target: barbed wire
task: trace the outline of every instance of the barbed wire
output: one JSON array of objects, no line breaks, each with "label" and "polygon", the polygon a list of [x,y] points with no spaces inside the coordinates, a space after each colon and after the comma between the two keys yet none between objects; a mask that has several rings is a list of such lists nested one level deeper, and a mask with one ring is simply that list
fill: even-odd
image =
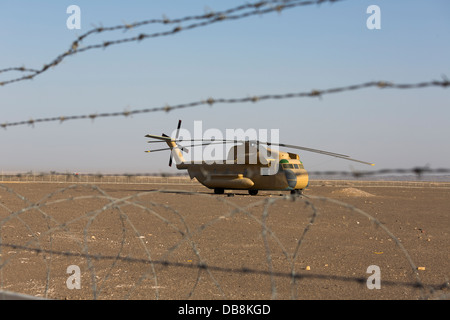
[{"label": "barbed wire", "polygon": [[[29,72],[29,74],[17,78],[13,78],[5,81],[0,81],[0,87],[21,81],[30,80],[58,65],[67,57],[84,52],[96,49],[105,49],[112,46],[127,43],[136,42],[140,42],[145,40],[173,35],[185,31],[204,27],[221,22],[238,20],[257,15],[262,15],[274,12],[280,13],[284,10],[292,9],[296,7],[315,5],[319,5],[327,2],[331,3],[345,1],[343,0],[311,0],[307,1],[301,0],[264,0],[254,3],[249,3],[225,10],[217,12],[212,11],[201,15],[195,15],[174,19],[167,18],[146,20],[130,24],[124,24],[111,27],[98,27],[90,30],[73,41],[69,49],[59,55],[49,63],[43,65],[42,69],[31,69],[23,67],[16,67],[1,69],[0,74],[13,71]],[[180,24],[169,30],[150,33],[141,33],[136,36],[115,40],[103,41],[100,43],[80,47],[81,42],[91,35],[120,30],[128,30],[152,24]],[[199,19],[201,21],[184,26],[180,25],[182,23]],[[248,9],[254,9],[248,12],[238,13]]]},{"label": "barbed wire", "polygon": [[[363,284],[368,280],[363,277],[351,277],[332,275],[313,274],[285,272],[277,272],[244,267],[238,268],[233,268],[221,266],[214,266],[201,263],[190,263],[176,262],[164,260],[150,260],[139,258],[97,254],[87,254],[76,252],[51,250],[35,247],[4,243],[0,243],[0,246],[5,248],[16,249],[33,252],[37,254],[49,254],[68,257],[88,258],[94,260],[118,260],[129,263],[153,264],[165,267],[180,267],[190,269],[207,269],[214,271],[242,274],[254,274],[284,278],[297,279],[303,279],[310,278],[322,280],[335,280],[347,282],[354,282]],[[382,285],[393,286],[400,286],[416,288],[426,288],[423,284],[416,282],[404,282],[385,280]],[[428,288],[431,290],[442,290],[449,287],[449,282],[444,283]]]},{"label": "barbed wire", "polygon": [[260,101],[289,99],[298,98],[310,98],[321,97],[325,95],[370,88],[391,89],[397,89],[401,90],[408,89],[420,89],[434,87],[439,87],[446,88],[450,86],[450,81],[445,78],[442,80],[427,81],[415,83],[404,83],[400,84],[386,81],[373,81],[357,84],[318,90],[316,89],[309,91],[279,94],[267,94],[237,98],[207,98],[209,99],[174,105],[167,105],[160,107],[130,110],[126,110],[121,112],[111,112],[66,116],[62,116],[24,120],[15,122],[5,122],[0,125],[1,128],[6,129],[7,127],[27,125],[33,126],[38,123],[57,122],[62,123],[71,120],[82,120],[87,119],[94,120],[98,118],[117,117],[121,116],[128,117],[133,115],[157,112],[169,112],[175,110],[197,107],[207,105],[211,106],[219,104],[256,103]]},{"label": "barbed wire", "polygon": [[414,175],[418,178],[428,174],[450,174],[450,168],[437,168],[435,169],[427,167],[416,167],[408,169],[406,168],[388,169],[382,169],[370,171],[315,171],[308,171],[310,175],[324,176],[328,176],[332,175],[345,177],[346,176],[357,178],[372,176],[386,175],[391,174],[400,174],[398,175],[410,174]]},{"label": "barbed wire", "polygon": [[[417,271],[417,267],[400,240],[380,221],[364,211],[352,205],[332,198],[309,195],[304,197],[290,196],[267,198],[242,206],[223,197],[214,197],[194,191],[184,190],[167,190],[161,189],[136,193],[118,198],[110,195],[96,185],[72,185],[49,193],[36,202],[31,201],[11,188],[0,184],[0,190],[24,202],[26,206],[18,210],[7,207],[4,200],[0,205],[0,209],[7,212],[0,221],[0,230],[4,230],[0,235],[0,271],[2,275],[2,287],[7,273],[6,266],[14,264],[14,258],[29,253],[41,255],[46,267],[46,279],[41,279],[46,283],[44,295],[48,297],[50,285],[51,271],[57,262],[52,262],[57,256],[72,258],[77,257],[86,259],[91,277],[91,288],[94,299],[98,299],[112,272],[119,262],[149,265],[151,269],[146,269],[128,292],[128,298],[146,277],[154,280],[155,298],[160,298],[158,279],[163,270],[155,267],[175,267],[187,270],[199,270],[196,278],[187,293],[187,297],[193,296],[201,279],[201,274],[206,273],[218,291],[225,295],[221,283],[215,278],[214,273],[223,273],[264,276],[269,278],[271,295],[275,300],[278,296],[275,278],[291,279],[291,298],[295,298],[299,279],[331,280],[362,284],[366,279],[356,276],[345,276],[297,272],[300,249],[304,244],[305,237],[315,225],[316,220],[324,213],[316,206],[316,202],[327,203],[368,219],[371,224],[388,235],[406,258],[415,281],[407,282],[383,280],[384,285],[420,289],[420,298],[428,298],[440,293],[442,298],[446,296],[445,292],[448,288],[448,281],[438,285],[424,285]],[[241,214],[261,227],[261,236],[266,257],[267,269],[262,269],[251,267],[235,267],[208,263],[203,252],[207,249],[199,244],[199,237],[214,226],[236,217]],[[295,248],[290,253],[268,223],[271,208],[277,213],[276,204],[291,202],[301,216],[310,211],[309,220],[304,227],[299,226]],[[162,193],[195,196],[198,200],[205,199],[222,203],[222,212],[217,212],[216,217],[193,228],[189,227],[185,215],[172,204],[165,203],[156,196]],[[179,235],[178,240],[168,245],[166,251],[159,260],[151,257],[155,248],[143,241],[142,232],[132,220],[132,208],[143,210],[150,218],[154,218]],[[93,253],[88,243],[89,233],[93,221],[100,219],[100,215],[108,215],[108,219],[112,219],[111,210],[116,210],[121,222],[120,233],[116,236],[120,239],[115,246],[117,254]],[[74,213],[72,219],[63,221],[48,212],[65,204],[77,208],[76,204],[87,200],[106,201],[106,203],[99,204],[100,208],[88,211],[82,214]],[[71,227],[85,220],[85,226],[79,231],[81,251],[67,251],[59,249],[62,244],[57,242],[54,235],[60,232],[72,232]],[[23,243],[8,243],[3,241],[8,225],[17,230],[18,225],[12,225],[15,220],[30,232],[31,238]],[[130,256],[124,252],[124,245],[129,242],[128,229],[142,247],[146,258]],[[169,258],[186,243],[198,260],[190,263],[174,261]],[[288,271],[275,270],[271,265],[275,254],[274,243],[290,267]],[[112,261],[101,281],[97,278],[94,261]],[[47,223],[44,229],[30,222],[29,217],[35,209]],[[259,208],[263,209],[261,216],[251,210]],[[76,191],[77,196],[69,195],[70,191]],[[15,249],[4,253],[2,248]],[[178,222],[173,220],[170,216],[178,218]],[[88,194],[80,195],[81,191]]]}]

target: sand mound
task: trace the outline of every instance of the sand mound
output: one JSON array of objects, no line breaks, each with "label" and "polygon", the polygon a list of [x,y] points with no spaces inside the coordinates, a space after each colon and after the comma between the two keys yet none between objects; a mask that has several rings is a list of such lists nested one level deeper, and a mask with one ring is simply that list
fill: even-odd
[{"label": "sand mound", "polygon": [[370,193],[360,190],[359,189],[350,187],[351,188],[345,188],[340,190],[334,191],[332,193],[340,195],[355,197],[373,197],[374,195]]}]

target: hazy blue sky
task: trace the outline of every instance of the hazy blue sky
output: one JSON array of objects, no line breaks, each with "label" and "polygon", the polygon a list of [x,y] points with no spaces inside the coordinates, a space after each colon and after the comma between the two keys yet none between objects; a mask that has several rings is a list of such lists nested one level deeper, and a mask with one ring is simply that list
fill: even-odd
[{"label": "hazy blue sky", "polygon": [[[302,7],[234,21],[226,21],[169,36],[89,51],[66,58],[61,64],[31,80],[0,87],[0,123],[48,117],[111,112],[179,104],[209,98],[236,98],[264,94],[278,94],[336,87],[376,80],[409,83],[442,79],[442,75],[450,76],[450,4],[449,0],[421,1],[348,0],[343,2]],[[169,153],[144,154],[148,146],[145,134],[171,133],[180,118],[184,127],[191,131],[195,120],[202,120],[204,129],[212,128],[279,129],[281,142],[342,153],[377,164],[373,169],[394,168],[410,168],[415,166],[450,167],[450,90],[441,88],[411,90],[377,89],[373,88],[313,98],[273,100],[258,103],[204,106],[166,113],[162,112],[124,117],[49,123],[0,129],[0,170],[6,171],[133,172],[177,172],[167,166]],[[237,6],[245,1],[182,0],[122,1],[113,0],[57,1],[2,0],[0,4],[0,69],[20,66],[40,68],[68,49],[75,38],[96,26],[110,26],[166,16],[172,18],[201,14],[208,10],[221,10]],[[372,169],[364,165],[299,151],[307,170],[327,170]],[[119,31],[90,36],[80,46],[174,28],[162,25],[150,25],[125,32]],[[68,30],[66,8],[73,3],[81,7],[81,30]],[[368,5],[378,5],[381,10],[381,30],[369,30],[366,25]],[[0,82],[21,74],[11,72],[0,74]]]}]

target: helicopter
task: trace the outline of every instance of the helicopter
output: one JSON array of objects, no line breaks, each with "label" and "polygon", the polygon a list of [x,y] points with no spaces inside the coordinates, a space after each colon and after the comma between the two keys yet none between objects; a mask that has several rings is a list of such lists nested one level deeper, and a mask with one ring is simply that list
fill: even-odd
[{"label": "helicopter", "polygon": [[[161,136],[148,134],[144,137],[154,139],[147,143],[154,143],[161,142],[166,143],[168,147],[144,151],[151,152],[170,150],[169,167],[175,159],[177,170],[187,170],[191,179],[195,179],[209,189],[213,189],[215,194],[224,194],[225,190],[247,190],[250,195],[257,195],[259,190],[277,191],[289,191],[294,195],[301,195],[309,184],[309,176],[298,154],[278,150],[278,147],[307,151],[326,155],[373,166],[375,164],[351,158],[346,155],[294,145],[279,143],[264,142],[257,140],[250,140],[202,139],[178,140],[181,124],[179,119],[175,139],[163,133]],[[206,161],[188,162],[184,159],[183,152],[189,153],[189,149],[179,143],[187,141],[193,142],[192,146],[201,146],[213,144],[234,144],[228,153],[227,160],[211,162]],[[272,150],[269,146],[275,146],[277,150]]]}]

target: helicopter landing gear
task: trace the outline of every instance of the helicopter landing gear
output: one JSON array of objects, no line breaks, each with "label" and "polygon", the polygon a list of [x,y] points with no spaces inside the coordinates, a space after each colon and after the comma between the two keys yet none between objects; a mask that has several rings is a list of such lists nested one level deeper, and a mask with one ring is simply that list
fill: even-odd
[{"label": "helicopter landing gear", "polygon": [[258,194],[258,190],[248,190],[248,193],[253,196]]},{"label": "helicopter landing gear", "polygon": [[224,189],[222,188],[215,188],[214,191],[215,194],[224,194]]},{"label": "helicopter landing gear", "polygon": [[298,195],[298,196],[302,195],[303,191],[302,189],[293,189],[295,190],[291,190],[291,195]]}]

